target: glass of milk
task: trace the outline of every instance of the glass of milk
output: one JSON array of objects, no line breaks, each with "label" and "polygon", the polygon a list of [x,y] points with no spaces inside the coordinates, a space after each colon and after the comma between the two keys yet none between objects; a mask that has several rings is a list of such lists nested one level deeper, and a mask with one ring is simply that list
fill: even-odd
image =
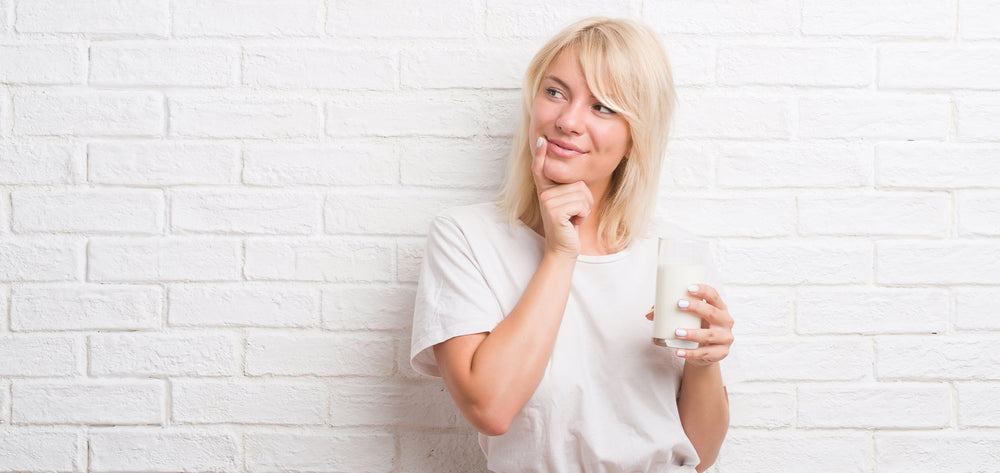
[{"label": "glass of milk", "polygon": [[653,344],[675,348],[692,349],[699,347],[697,342],[675,339],[675,333],[678,328],[693,329],[701,328],[702,319],[691,312],[682,311],[677,305],[678,301],[683,298],[695,299],[686,289],[691,285],[705,282],[709,255],[709,247],[707,242],[698,240],[659,238],[654,324]]}]

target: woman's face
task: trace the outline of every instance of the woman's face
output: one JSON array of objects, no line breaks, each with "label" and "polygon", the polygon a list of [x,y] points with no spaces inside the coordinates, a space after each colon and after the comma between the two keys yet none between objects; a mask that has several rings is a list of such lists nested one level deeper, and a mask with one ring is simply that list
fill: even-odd
[{"label": "woman's face", "polygon": [[582,67],[574,51],[564,51],[557,56],[544,73],[539,90],[534,99],[531,112],[531,146],[540,136],[546,138],[548,145],[543,173],[550,179],[559,183],[570,183],[582,180],[594,191],[605,192],[612,173],[629,150],[630,142],[630,132],[625,118],[601,104],[593,95],[587,84]]}]

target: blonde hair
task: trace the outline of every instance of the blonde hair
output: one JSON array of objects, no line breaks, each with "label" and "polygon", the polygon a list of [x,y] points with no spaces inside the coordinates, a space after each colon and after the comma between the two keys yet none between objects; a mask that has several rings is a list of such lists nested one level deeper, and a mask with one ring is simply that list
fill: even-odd
[{"label": "blonde hair", "polygon": [[523,83],[520,115],[513,142],[505,180],[500,192],[498,204],[508,224],[520,219],[531,228],[540,225],[541,219],[538,198],[530,168],[532,160],[530,128],[532,105],[546,70],[554,59],[564,51],[578,54],[588,87],[600,102],[620,114],[627,121],[631,137],[630,151],[614,171],[600,210],[596,209],[602,219],[597,232],[600,242],[615,252],[623,249],[644,232],[655,207],[661,169],[676,101],[671,70],[665,51],[656,34],[648,26],[626,19],[587,18],[569,25],[542,47],[529,64]]}]

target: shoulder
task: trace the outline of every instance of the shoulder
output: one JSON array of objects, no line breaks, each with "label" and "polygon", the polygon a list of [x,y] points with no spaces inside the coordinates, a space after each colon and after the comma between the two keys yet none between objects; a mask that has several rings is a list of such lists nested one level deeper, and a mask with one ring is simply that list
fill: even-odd
[{"label": "shoulder", "polygon": [[456,227],[460,229],[473,231],[478,230],[483,230],[496,227],[501,221],[501,215],[496,203],[490,202],[479,203],[449,208],[438,213],[433,219],[431,225],[432,230],[437,227],[444,226]]}]

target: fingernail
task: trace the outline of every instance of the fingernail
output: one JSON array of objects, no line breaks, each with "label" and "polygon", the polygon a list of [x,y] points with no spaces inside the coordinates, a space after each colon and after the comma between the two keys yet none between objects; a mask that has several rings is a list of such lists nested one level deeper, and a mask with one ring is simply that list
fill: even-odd
[{"label": "fingernail", "polygon": [[678,301],[678,307],[684,309],[689,307],[689,301],[682,299]]},{"label": "fingernail", "polygon": [[541,147],[544,142],[544,139],[541,137],[540,136],[536,142],[536,148]]},{"label": "fingernail", "polygon": [[686,351],[684,350],[677,350],[677,352],[676,352],[678,357],[683,357],[686,355]]},{"label": "fingernail", "polygon": [[688,292],[693,293],[695,293],[699,290],[699,286],[697,285],[692,285],[687,288]]},{"label": "fingernail", "polygon": [[686,330],[684,329],[677,329],[675,333],[676,333],[676,336],[681,337],[685,337],[687,334]]}]

